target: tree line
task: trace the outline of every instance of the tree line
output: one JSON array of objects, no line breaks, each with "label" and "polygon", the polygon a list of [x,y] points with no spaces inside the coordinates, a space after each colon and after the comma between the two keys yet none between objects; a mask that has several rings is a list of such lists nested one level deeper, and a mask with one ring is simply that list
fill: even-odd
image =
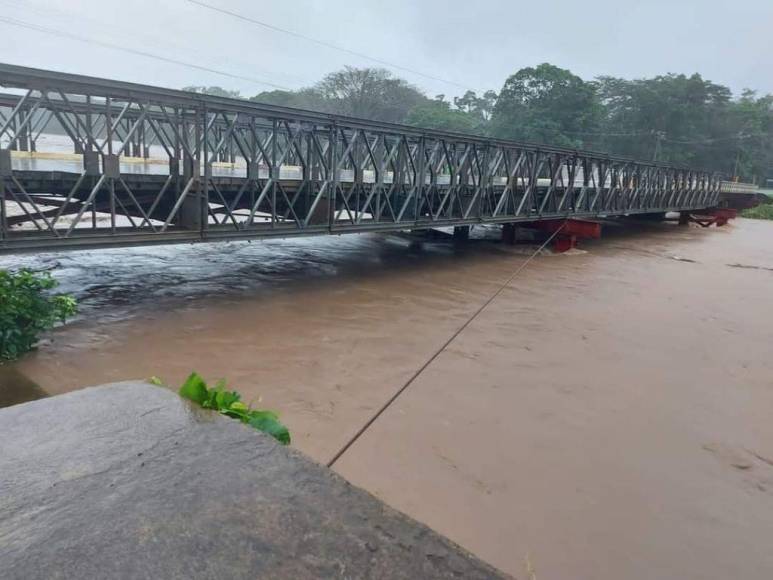
[{"label": "tree line", "polygon": [[[295,91],[273,90],[248,97],[252,101],[429,128],[573,148],[595,150],[647,160],[654,160],[716,170],[764,185],[766,180],[773,177],[773,95],[759,95],[748,89],[735,97],[729,88],[704,79],[699,75],[670,74],[633,80],[604,76],[588,81],[564,69],[546,63],[524,68],[507,78],[499,92],[488,91],[479,96],[474,90],[448,100],[443,94],[430,97],[415,86],[383,69],[347,67],[327,75],[312,86]],[[238,91],[200,86],[184,88],[191,91],[244,99]]]}]

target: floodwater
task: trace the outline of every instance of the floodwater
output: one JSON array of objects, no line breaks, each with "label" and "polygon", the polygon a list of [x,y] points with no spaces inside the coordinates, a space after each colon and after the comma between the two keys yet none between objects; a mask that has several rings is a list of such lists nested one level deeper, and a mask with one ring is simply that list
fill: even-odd
[{"label": "floodwater", "polygon": [[[0,267],[27,267],[50,270],[60,282],[60,290],[76,295],[81,311],[76,319],[46,336],[43,348],[0,370],[7,382],[37,385],[33,395],[59,393],[90,385],[132,378],[160,377],[171,384],[179,384],[193,369],[211,379],[225,377],[248,398],[279,411],[294,430],[296,446],[323,460],[343,444],[357,424],[387,397],[395,383],[405,379],[423,362],[426,346],[447,336],[464,316],[471,312],[508,270],[500,258],[512,256],[500,246],[481,239],[460,245],[447,240],[425,241],[406,235],[372,235],[368,234],[238,243],[135,248],[0,258]],[[23,386],[4,390],[5,405],[19,400]],[[437,320],[438,309],[444,313],[444,320]],[[491,265],[490,275],[478,279]]]},{"label": "floodwater", "polygon": [[[659,224],[606,228],[604,239],[584,244],[587,253],[539,256],[439,355],[334,466],[343,476],[454,540],[496,566],[519,577],[586,579],[719,578],[773,578],[773,356],[773,222],[738,221],[720,230]],[[524,250],[478,239],[465,244],[395,235],[352,235],[335,238],[132,249],[0,258],[0,266],[48,268],[82,303],[79,318],[46,336],[51,341],[14,364],[0,367],[4,404],[105,382],[157,375],[176,385],[193,369],[212,379],[224,377],[249,400],[279,411],[293,433],[293,445],[322,462],[328,461],[508,278],[525,259]]]}]

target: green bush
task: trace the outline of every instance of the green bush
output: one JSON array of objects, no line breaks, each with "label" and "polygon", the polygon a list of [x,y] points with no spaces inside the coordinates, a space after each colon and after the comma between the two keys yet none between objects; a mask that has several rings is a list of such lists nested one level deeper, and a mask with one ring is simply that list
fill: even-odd
[{"label": "green bush", "polygon": [[15,272],[0,269],[0,360],[11,360],[30,350],[38,340],[40,333],[53,327],[56,322],[64,322],[66,318],[75,314],[77,310],[75,300],[72,296],[50,293],[59,284],[48,272],[36,273],[26,268]]},{"label": "green bush", "polygon": [[[216,410],[223,414],[236,419],[258,430],[269,434],[281,443],[286,445],[291,442],[289,430],[280,422],[277,414],[271,411],[254,409],[240,401],[241,397],[238,392],[225,390],[226,385],[224,380],[219,381],[214,388],[208,388],[201,376],[194,372],[186,380],[179,390],[181,396],[197,403],[204,408]],[[151,382],[162,384],[159,379],[153,378]]]}]

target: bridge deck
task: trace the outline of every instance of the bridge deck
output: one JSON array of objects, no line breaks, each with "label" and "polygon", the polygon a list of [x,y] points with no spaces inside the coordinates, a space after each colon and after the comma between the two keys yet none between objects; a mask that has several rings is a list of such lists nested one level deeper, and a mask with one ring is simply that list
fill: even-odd
[{"label": "bridge deck", "polygon": [[0,252],[283,236],[395,230],[490,223],[508,223],[568,217],[581,218],[703,209],[717,205],[721,181],[714,173],[611,156],[602,153],[555,148],[370,121],[0,64],[0,84],[19,93],[0,95]]}]

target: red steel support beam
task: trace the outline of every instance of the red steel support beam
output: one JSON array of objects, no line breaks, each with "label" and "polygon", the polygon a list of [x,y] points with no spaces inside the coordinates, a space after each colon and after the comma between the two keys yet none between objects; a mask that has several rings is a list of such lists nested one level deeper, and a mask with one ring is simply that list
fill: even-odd
[{"label": "red steel support beam", "polygon": [[560,235],[591,239],[597,239],[601,237],[601,223],[582,220],[571,219],[563,220],[557,219],[555,220],[548,220],[533,222],[527,226],[544,231],[551,234],[558,231]]},{"label": "red steel support beam", "polygon": [[557,219],[553,220],[548,220],[523,223],[525,227],[536,229],[551,234],[556,234],[553,246],[555,252],[564,252],[575,247],[578,238],[591,239],[597,239],[601,237],[601,223],[583,220],[569,219]]},{"label": "red steel support beam", "polygon": [[715,225],[719,227],[725,225],[728,221],[737,217],[738,210],[733,208],[714,208],[710,210],[711,214],[716,217]]}]

